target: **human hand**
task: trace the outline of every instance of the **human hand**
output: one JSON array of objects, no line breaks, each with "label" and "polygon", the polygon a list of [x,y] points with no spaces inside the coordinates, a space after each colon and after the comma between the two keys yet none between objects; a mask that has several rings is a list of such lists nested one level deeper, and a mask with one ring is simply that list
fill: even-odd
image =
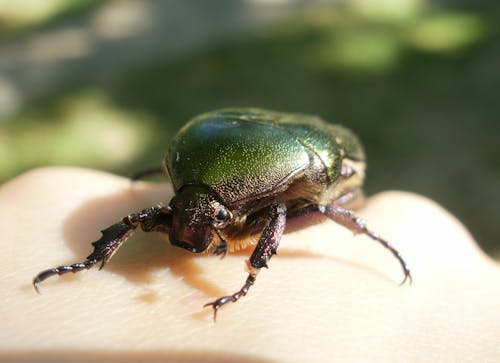
[{"label": "human hand", "polygon": [[0,187],[0,245],[4,258],[0,268],[1,305],[0,361],[117,361],[289,362],[366,361],[500,361],[500,267],[481,252],[467,231],[456,219],[430,200],[410,193],[386,192],[373,196],[357,214],[367,220],[368,227],[386,238],[399,250],[412,269],[413,285],[398,286],[403,276],[398,263],[389,252],[365,236],[353,236],[351,232],[329,221],[283,236],[278,254],[260,274],[248,295],[236,303],[225,305],[219,312],[217,322],[213,324],[211,308],[201,308],[206,303],[239,289],[246,278],[244,261],[251,253],[251,249],[228,255],[222,260],[217,256],[196,255],[170,245],[165,235],[139,232],[125,244],[103,270],[94,269],[52,278],[41,284],[41,297],[35,293],[30,281],[40,270],[68,263],[81,262],[92,250],[91,242],[101,237],[99,231],[138,209],[171,200],[172,192],[169,186],[143,182],[133,183],[126,179],[97,171],[61,167],[38,169],[18,177]]}]

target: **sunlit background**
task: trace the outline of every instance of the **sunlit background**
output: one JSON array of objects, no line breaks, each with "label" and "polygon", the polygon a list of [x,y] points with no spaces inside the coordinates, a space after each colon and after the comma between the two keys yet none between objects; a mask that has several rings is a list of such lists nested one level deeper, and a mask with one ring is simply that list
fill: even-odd
[{"label": "sunlit background", "polygon": [[427,196],[439,202],[461,219],[488,253],[500,259],[500,159],[498,149],[500,138],[500,5],[498,1],[353,0],[349,1],[223,0],[134,1],[60,0],[0,0],[0,183],[26,170],[42,165],[79,165],[129,175],[140,169],[159,165],[174,133],[190,117],[202,112],[228,106],[251,106],[316,114],[354,129],[365,143],[368,156],[367,192],[371,194],[388,189],[410,190]]}]

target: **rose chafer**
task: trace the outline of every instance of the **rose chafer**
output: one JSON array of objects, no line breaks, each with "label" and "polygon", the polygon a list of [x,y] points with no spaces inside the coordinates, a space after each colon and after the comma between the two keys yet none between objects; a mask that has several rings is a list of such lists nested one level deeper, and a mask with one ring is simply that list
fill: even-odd
[{"label": "rose chafer", "polygon": [[410,271],[398,251],[386,241],[367,228],[363,220],[357,217],[350,208],[360,203],[363,197],[361,189],[364,180],[365,156],[361,143],[353,133],[342,126],[329,124],[314,116],[245,108],[219,110],[197,116],[184,126],[175,137],[164,160],[163,169],[154,169],[138,174],[137,178],[162,171],[170,177],[175,193],[169,204],[160,204],[126,216],[119,222],[102,231],[102,237],[93,244],[94,250],[84,262],[52,268],[39,273],[32,281],[37,291],[39,283],[51,276],[87,269],[100,262],[101,269],[138,226],[145,232],[155,231],[168,234],[171,243],[194,253],[209,252],[223,256],[227,253],[252,245],[256,245],[247,263],[248,276],[241,289],[233,294],[219,298],[205,305],[213,307],[214,319],[219,308],[229,302],[235,302],[246,294],[255,281],[260,268],[267,266],[271,258],[276,252],[287,223],[312,213],[319,213],[357,233],[366,234],[389,250],[398,260],[404,273],[404,282],[411,279]]}]

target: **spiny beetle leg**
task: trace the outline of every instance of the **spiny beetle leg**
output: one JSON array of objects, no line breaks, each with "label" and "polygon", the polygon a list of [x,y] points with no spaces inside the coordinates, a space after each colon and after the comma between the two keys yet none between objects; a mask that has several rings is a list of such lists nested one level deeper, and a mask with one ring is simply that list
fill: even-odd
[{"label": "spiny beetle leg", "polygon": [[84,262],[61,266],[41,271],[33,280],[34,289],[39,293],[39,286],[41,282],[54,275],[62,275],[70,272],[75,273],[85,269],[89,269],[99,262],[101,262],[100,269],[102,269],[105,264],[116,253],[119,248],[131,235],[139,225],[145,232],[154,231],[168,231],[170,224],[170,208],[159,205],[154,207],[145,209],[138,213],[131,214],[120,221],[101,231],[103,236],[98,240],[92,243],[94,247],[94,251],[88,256]]},{"label": "spiny beetle leg", "polygon": [[212,302],[205,304],[203,307],[212,306],[214,313],[213,317],[215,322],[219,308],[229,302],[237,302],[241,297],[246,295],[248,291],[255,281],[258,273],[262,267],[268,267],[267,264],[272,256],[277,253],[277,249],[285,227],[286,221],[286,206],[283,204],[276,204],[269,207],[269,215],[270,219],[268,223],[265,227],[259,240],[248,262],[249,274],[245,283],[240,290],[233,294],[219,298]]},{"label": "spiny beetle leg", "polygon": [[86,261],[69,265],[65,265],[49,269],[41,272],[33,280],[34,289],[39,293],[39,284],[46,279],[54,275],[62,275],[70,272],[75,273],[85,269],[89,269],[101,260],[101,268],[127,238],[130,236],[133,231],[134,227],[128,225],[123,222],[119,222],[102,231],[102,237],[97,241],[92,243],[94,247],[94,251],[87,257]]},{"label": "spiny beetle leg", "polygon": [[388,242],[375,233],[369,230],[368,229],[364,220],[355,216],[353,211],[334,204],[323,206],[318,206],[319,211],[334,221],[342,225],[357,234],[360,233],[364,234],[383,245],[387,249],[398,259],[404,274],[404,278],[401,283],[402,285],[408,280],[411,285],[412,279],[410,271],[405,261],[399,252]]}]

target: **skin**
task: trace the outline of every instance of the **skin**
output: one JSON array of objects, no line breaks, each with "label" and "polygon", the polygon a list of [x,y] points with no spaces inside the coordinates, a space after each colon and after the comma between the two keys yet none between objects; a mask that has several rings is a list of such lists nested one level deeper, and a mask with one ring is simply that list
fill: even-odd
[{"label": "skin", "polygon": [[227,256],[222,261],[217,256],[197,255],[169,245],[168,238],[157,233],[138,233],[125,244],[103,270],[94,269],[49,279],[40,285],[41,297],[34,291],[30,280],[41,270],[64,263],[80,262],[92,251],[90,243],[100,237],[99,231],[131,212],[171,198],[170,185],[142,182],[132,183],[127,179],[96,171],[71,168],[43,168],[21,175],[0,187],[0,247],[5,257],[0,265],[0,288],[2,292],[0,342],[0,361],[86,361],[127,362],[141,359],[150,361],[261,362],[390,361],[498,361],[500,357],[500,267],[482,252],[464,226],[441,207],[426,198],[409,193],[391,191],[372,196],[357,214],[365,218],[370,228],[386,238],[399,250],[410,266],[414,280],[413,285],[397,286],[402,277],[399,264],[389,252],[367,237],[355,237],[346,229],[328,221],[284,236],[277,254],[260,274],[255,285],[246,297],[221,309],[214,325],[211,308],[202,308],[203,304],[239,288],[246,275],[244,261],[251,253],[251,248]]}]

